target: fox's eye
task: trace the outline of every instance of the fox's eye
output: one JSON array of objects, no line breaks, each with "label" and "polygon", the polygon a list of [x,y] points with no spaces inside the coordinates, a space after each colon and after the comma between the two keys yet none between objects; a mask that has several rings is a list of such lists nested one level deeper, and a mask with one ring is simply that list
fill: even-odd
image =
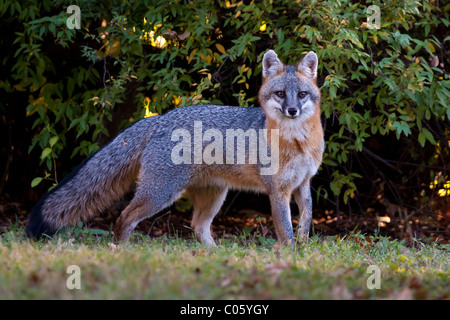
[{"label": "fox's eye", "polygon": [[285,97],[285,92],[283,91],[279,91],[275,92],[275,93],[278,97],[283,98]]},{"label": "fox's eye", "polygon": [[300,98],[304,98],[307,94],[307,92],[305,91],[301,91],[298,93],[298,97]]}]

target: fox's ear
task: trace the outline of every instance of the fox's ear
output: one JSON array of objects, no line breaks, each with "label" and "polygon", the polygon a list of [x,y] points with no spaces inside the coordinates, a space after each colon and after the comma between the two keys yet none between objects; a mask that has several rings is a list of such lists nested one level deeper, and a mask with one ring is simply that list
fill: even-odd
[{"label": "fox's ear", "polygon": [[311,51],[309,51],[298,64],[297,67],[297,71],[312,79],[316,79],[317,76],[318,58],[315,52]]},{"label": "fox's ear", "polygon": [[275,75],[280,72],[284,70],[284,66],[282,62],[279,59],[277,55],[273,50],[270,50],[265,53],[263,57],[262,70],[262,74],[264,78],[267,78]]}]

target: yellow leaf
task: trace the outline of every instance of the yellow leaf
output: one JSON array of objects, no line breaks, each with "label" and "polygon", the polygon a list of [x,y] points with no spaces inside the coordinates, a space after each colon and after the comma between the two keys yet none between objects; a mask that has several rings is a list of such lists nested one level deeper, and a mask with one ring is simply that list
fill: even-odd
[{"label": "yellow leaf", "polygon": [[117,40],[113,40],[112,45],[111,44],[109,41],[106,44],[106,54],[115,58],[115,57],[119,56],[120,52],[121,43]]},{"label": "yellow leaf", "polygon": [[266,30],[267,26],[264,20],[262,23],[262,24],[259,29],[262,33],[263,32]]},{"label": "yellow leaf", "polygon": [[148,110],[150,109],[146,109],[146,111],[144,117],[145,118],[156,116],[158,115],[158,113],[154,113],[150,111]]},{"label": "yellow leaf", "polygon": [[19,84],[14,85],[13,87],[18,91],[26,91],[26,89],[22,86],[23,85],[19,83]]},{"label": "yellow leaf", "polygon": [[179,96],[173,95],[172,103],[176,106],[178,106],[181,102],[181,96]]},{"label": "yellow leaf", "polygon": [[435,50],[435,49],[431,42],[428,42],[429,46],[429,47],[432,53],[433,52],[434,54]]},{"label": "yellow leaf", "polygon": [[209,70],[210,69],[205,69],[207,68],[196,71],[201,74],[207,74]]},{"label": "yellow leaf", "polygon": [[218,51],[223,54],[226,54],[226,50],[225,50],[224,46],[218,43],[215,44],[215,45]]},{"label": "yellow leaf", "polygon": [[148,109],[150,104],[151,100],[149,97],[145,97],[144,100],[144,108]]},{"label": "yellow leaf", "polygon": [[193,59],[195,54],[195,53],[198,49],[194,49],[189,56],[190,57],[187,57],[188,64],[189,62],[190,64]]},{"label": "yellow leaf", "polygon": [[200,54],[200,58],[204,61],[208,63],[208,64],[211,63],[213,57],[210,55],[206,55],[206,56],[202,54]]}]

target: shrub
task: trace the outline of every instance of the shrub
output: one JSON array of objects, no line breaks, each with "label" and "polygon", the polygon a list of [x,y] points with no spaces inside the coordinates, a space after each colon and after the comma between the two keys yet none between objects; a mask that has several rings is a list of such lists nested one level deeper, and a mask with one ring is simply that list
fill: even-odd
[{"label": "shrub", "polygon": [[[402,213],[406,201],[410,207],[433,209],[430,204],[438,188],[429,189],[429,181],[436,181],[443,185],[448,178],[450,121],[449,39],[448,33],[450,4],[440,1],[376,1],[370,4],[380,8],[380,28],[369,28],[368,19],[373,13],[366,2],[336,1],[198,1],[76,1],[81,10],[81,29],[69,29],[65,23],[70,15],[65,9],[74,1],[27,0],[21,2],[2,0],[1,12],[2,24],[12,32],[1,36],[3,46],[9,43],[11,48],[4,59],[0,85],[3,96],[19,91],[28,96],[27,116],[35,120],[32,129],[35,133],[29,150],[40,147],[42,163],[49,172],[44,178],[56,180],[56,160],[63,153],[86,156],[98,149],[102,137],[109,135],[108,124],[113,118],[120,118],[121,128],[151,112],[160,114],[179,106],[203,103],[227,104],[251,107],[257,105],[257,92],[261,79],[261,57],[267,49],[275,49],[283,61],[294,63],[309,50],[316,51],[320,61],[318,82],[321,88],[323,121],[326,133],[326,152],[320,175],[315,184],[317,199],[327,198],[339,208],[341,199],[350,206],[366,209],[381,201],[398,204]],[[65,137],[72,132],[76,138],[76,146]],[[118,110],[128,110],[127,116],[117,116]],[[33,186],[41,181],[42,177],[34,180]]]}]

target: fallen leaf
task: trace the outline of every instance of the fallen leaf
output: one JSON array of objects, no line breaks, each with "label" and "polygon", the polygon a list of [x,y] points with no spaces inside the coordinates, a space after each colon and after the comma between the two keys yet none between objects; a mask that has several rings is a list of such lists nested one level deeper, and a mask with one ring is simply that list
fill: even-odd
[{"label": "fallen leaf", "polygon": [[353,297],[349,290],[348,289],[346,284],[342,281],[332,287],[331,292],[333,299],[344,300],[349,300],[353,298]]},{"label": "fallen leaf", "polygon": [[193,256],[204,256],[206,252],[204,249],[199,249],[201,250],[192,250],[192,252],[191,252]]},{"label": "fallen leaf", "polygon": [[264,267],[265,271],[269,274],[276,275],[278,275],[283,271],[291,268],[291,264],[287,263],[289,262],[282,261],[278,261],[274,263],[266,264]]},{"label": "fallen leaf", "polygon": [[108,243],[108,247],[112,250],[113,250],[113,251],[118,249],[118,246],[116,244],[112,243]]},{"label": "fallen leaf", "polygon": [[229,277],[225,278],[225,279],[221,281],[220,285],[221,287],[225,287],[231,284],[231,277]]},{"label": "fallen leaf", "polygon": [[394,292],[393,298],[396,300],[412,300],[413,298],[413,294],[411,289],[409,288],[402,288],[399,292],[395,293]]}]

